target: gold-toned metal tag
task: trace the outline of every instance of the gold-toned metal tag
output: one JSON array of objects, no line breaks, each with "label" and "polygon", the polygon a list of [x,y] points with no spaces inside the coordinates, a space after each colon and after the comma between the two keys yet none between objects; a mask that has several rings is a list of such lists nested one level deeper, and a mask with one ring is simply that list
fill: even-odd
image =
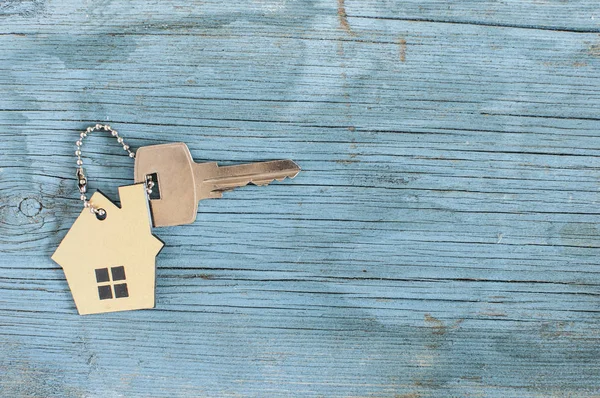
[{"label": "gold-toned metal tag", "polygon": [[151,231],[152,224],[145,184],[135,184],[118,188],[121,201],[121,209],[100,192],[96,192],[90,199],[91,205],[105,210],[106,217],[102,220],[87,209],[83,210],[51,258],[63,268],[79,314],[88,314],[151,308],[155,306],[155,258],[164,245]]}]

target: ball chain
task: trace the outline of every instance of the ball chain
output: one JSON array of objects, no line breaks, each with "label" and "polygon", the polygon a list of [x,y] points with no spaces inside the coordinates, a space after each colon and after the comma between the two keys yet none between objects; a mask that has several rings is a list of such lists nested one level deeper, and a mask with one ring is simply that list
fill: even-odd
[{"label": "ball chain", "polygon": [[[96,207],[89,202],[86,195],[87,189],[87,179],[84,172],[81,148],[83,141],[87,136],[89,134],[95,131],[103,131],[110,132],[112,136],[116,138],[118,143],[122,145],[123,150],[127,152],[130,158],[135,159],[135,152],[130,149],[130,146],[125,143],[123,139],[116,130],[112,129],[110,125],[95,124],[97,125],[88,127],[85,131],[80,133],[80,137],[76,142],[76,149],[75,154],[77,158],[77,171],[76,175],[78,180],[78,185],[80,193],[80,198],[83,202],[84,208],[87,208],[100,219],[104,219],[106,216],[106,212],[104,209]],[[148,194],[150,194],[154,185],[153,180],[148,180],[146,183],[146,189]]]}]

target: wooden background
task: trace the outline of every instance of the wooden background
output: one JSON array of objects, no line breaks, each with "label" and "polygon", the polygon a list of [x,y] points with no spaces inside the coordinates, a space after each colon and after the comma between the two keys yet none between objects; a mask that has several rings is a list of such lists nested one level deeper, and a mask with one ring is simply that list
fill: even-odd
[{"label": "wooden background", "polygon": [[[600,75],[600,8],[596,0],[414,0],[396,1],[350,0],[161,1],[1,0],[0,9],[0,397],[479,397],[600,396],[600,210]],[[62,269],[49,258],[81,209],[74,179],[77,132],[95,122],[109,122],[135,146],[185,140],[196,159],[230,163],[281,158],[294,158],[304,170],[296,179],[265,187],[248,187],[202,203],[193,225],[154,230],[167,245],[157,259],[157,309],[78,317]],[[89,138],[85,153],[91,185],[117,200],[116,187],[132,181],[133,163],[110,138]]]}]

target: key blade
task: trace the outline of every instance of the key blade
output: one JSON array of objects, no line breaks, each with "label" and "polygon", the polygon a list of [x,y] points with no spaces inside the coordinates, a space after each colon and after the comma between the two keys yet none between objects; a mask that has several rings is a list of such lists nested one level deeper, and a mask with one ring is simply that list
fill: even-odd
[{"label": "key blade", "polygon": [[300,172],[300,167],[294,162],[290,160],[279,160],[272,161],[230,166],[217,166],[217,172],[215,176],[204,180],[204,182],[213,186],[213,190],[227,190],[246,185],[251,183],[255,185],[266,185],[275,180],[282,181],[286,178],[293,178]]},{"label": "key blade", "polygon": [[213,163],[196,164],[195,178],[199,185],[197,187],[197,195],[199,200],[210,198],[218,198],[222,196],[222,192],[227,191],[250,184],[261,186],[266,185],[275,180],[282,181],[286,178],[294,178],[301,170],[299,166],[291,160],[278,160],[230,166],[219,166]]}]

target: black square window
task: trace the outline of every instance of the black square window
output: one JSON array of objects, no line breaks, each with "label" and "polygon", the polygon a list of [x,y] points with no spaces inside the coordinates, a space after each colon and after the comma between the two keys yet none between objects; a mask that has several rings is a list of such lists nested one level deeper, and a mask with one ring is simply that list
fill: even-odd
[{"label": "black square window", "polygon": [[107,268],[104,268],[100,269],[95,269],[96,279],[98,283],[107,282],[109,281],[109,277],[108,270]]},{"label": "black square window", "polygon": [[119,298],[128,297],[128,293],[127,284],[123,283],[124,284],[115,284],[114,287],[115,294],[115,298]]},{"label": "black square window", "polygon": [[114,282],[126,280],[125,270],[123,266],[110,267],[110,274],[108,268],[95,269],[96,282],[100,283],[104,283],[108,282],[110,284],[104,284],[98,287],[98,291],[99,299],[102,300],[117,298],[125,298],[129,297],[127,285],[126,283],[114,283]]},{"label": "black square window", "polygon": [[112,278],[113,281],[117,281],[124,280],[126,279],[125,274],[124,268],[123,266],[119,266],[117,267],[113,267],[111,268]]},{"label": "black square window", "polygon": [[113,298],[112,294],[111,287],[110,285],[106,285],[102,286],[98,286],[98,290],[99,298],[100,300],[111,299]]}]

